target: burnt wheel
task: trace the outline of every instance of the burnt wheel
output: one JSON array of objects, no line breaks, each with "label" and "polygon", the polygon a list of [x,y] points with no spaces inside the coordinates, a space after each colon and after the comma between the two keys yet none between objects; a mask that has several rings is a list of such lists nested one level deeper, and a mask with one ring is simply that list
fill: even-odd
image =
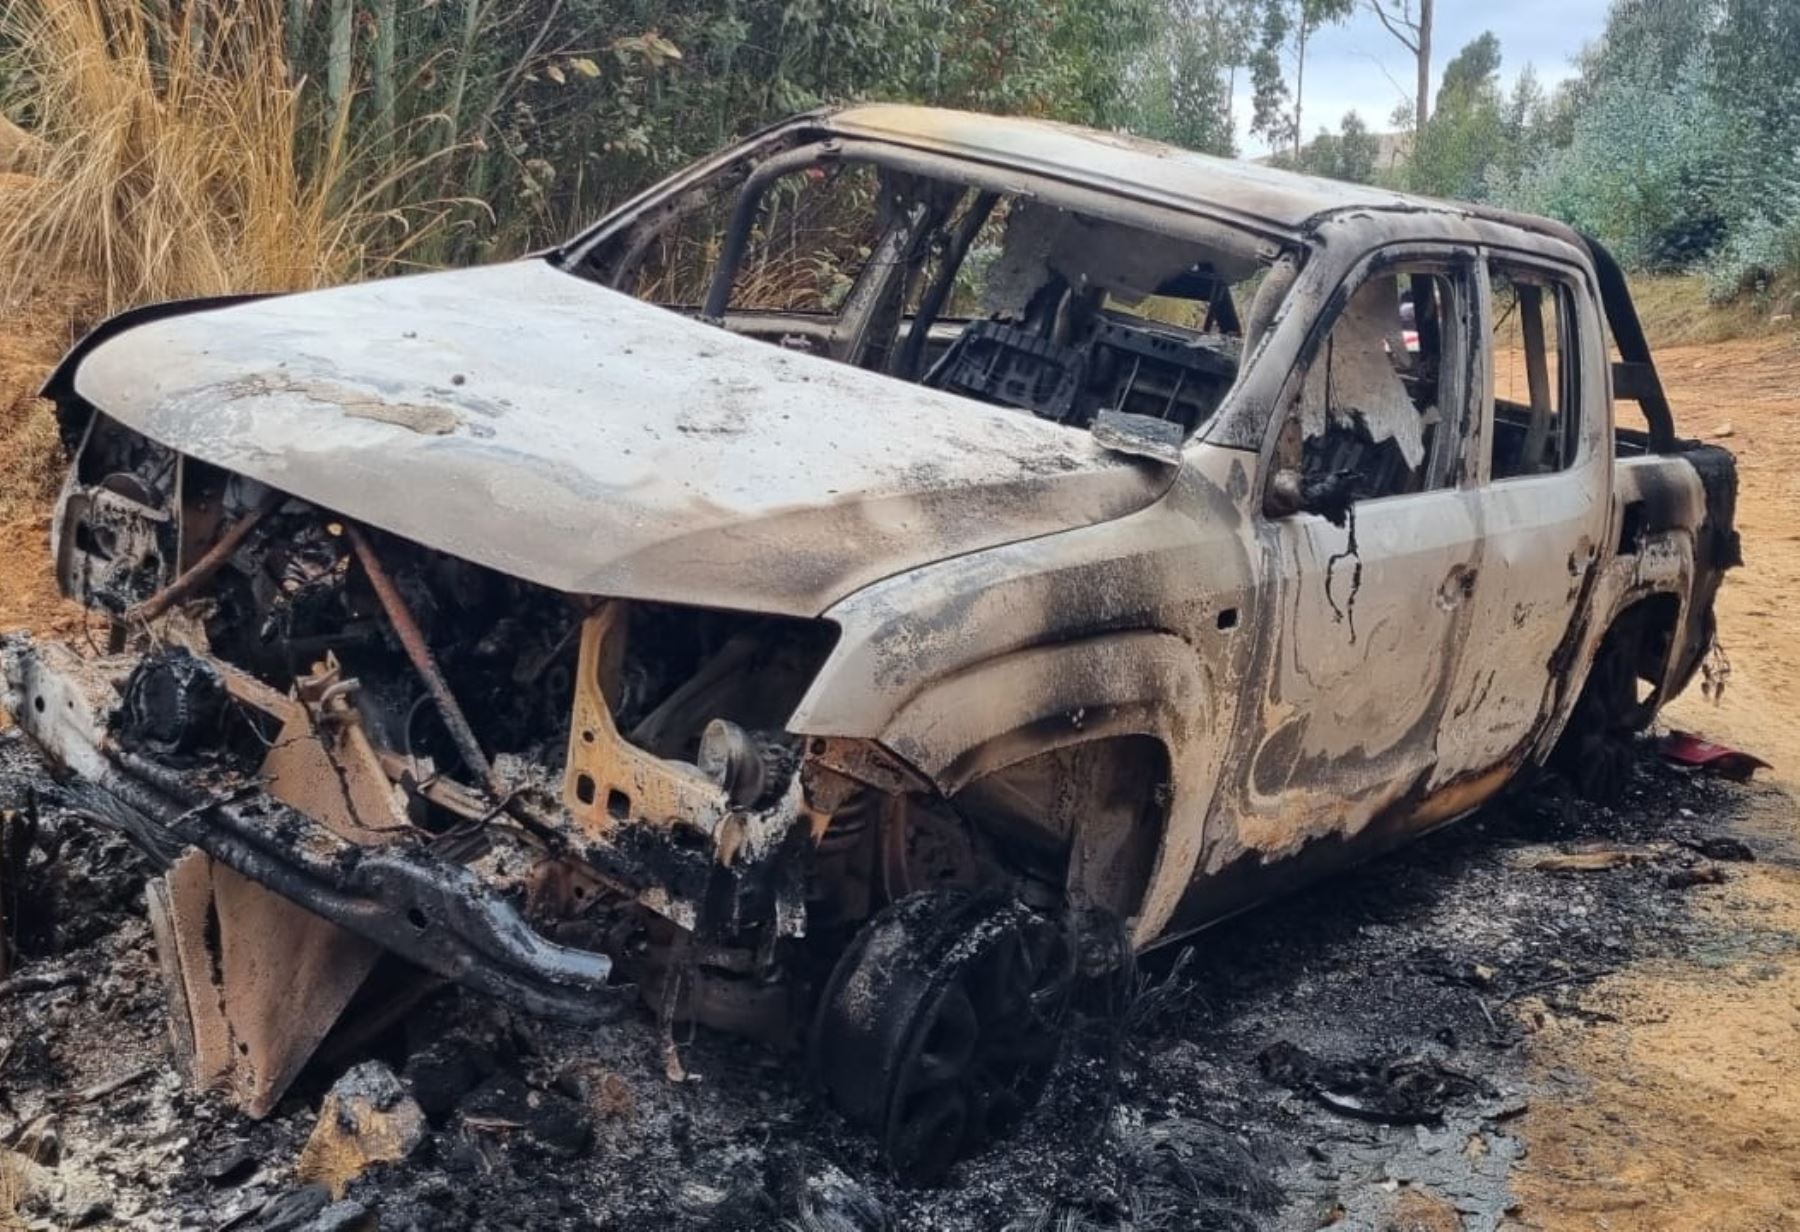
[{"label": "burnt wheel", "polygon": [[1656,699],[1640,700],[1638,693],[1642,630],[1637,613],[1631,611],[1618,621],[1602,642],[1566,728],[1552,755],[1552,762],[1583,798],[1599,803],[1615,803],[1624,793],[1637,757],[1636,738],[1654,715]]},{"label": "burnt wheel", "polygon": [[930,891],[906,897],[871,919],[840,957],[821,1000],[812,1035],[811,1060],[815,1077],[846,1118],[877,1136],[895,1174],[912,1183],[930,1184],[958,1159],[1012,1129],[1040,1092],[1059,1053],[1076,970],[1075,950],[1064,924],[1011,900],[956,891]]}]

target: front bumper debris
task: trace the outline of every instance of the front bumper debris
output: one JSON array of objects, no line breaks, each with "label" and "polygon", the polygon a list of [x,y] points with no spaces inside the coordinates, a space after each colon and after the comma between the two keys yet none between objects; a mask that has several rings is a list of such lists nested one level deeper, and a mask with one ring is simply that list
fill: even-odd
[{"label": "front bumper debris", "polygon": [[[614,967],[607,955],[555,943],[533,928],[516,900],[460,860],[478,854],[454,834],[364,846],[274,795],[262,779],[166,763],[123,747],[112,731],[121,688],[142,656],[83,659],[67,647],[16,636],[0,641],[0,703],[55,765],[69,772],[58,801],[72,811],[124,831],[167,872],[150,893],[170,989],[172,1031],[189,1053],[184,1066],[202,1080],[224,1078],[207,1058],[205,1014],[226,1013],[215,1032],[256,1063],[232,1080],[249,1111],[265,1114],[331,1026],[382,950],[532,1014],[574,1021],[604,1020],[626,1011],[636,1000],[636,989],[610,982]],[[232,937],[219,937],[220,924],[183,929],[181,921],[221,915],[212,898],[231,875],[252,884],[259,919],[281,919],[262,930],[263,961],[238,962]],[[319,953],[308,987],[270,987],[258,970],[308,951]],[[284,1017],[316,1017],[316,1023],[261,1055],[252,1050]],[[219,987],[215,998],[197,992],[234,978],[234,968],[245,973],[237,987]],[[209,860],[230,873],[194,871],[195,858]],[[251,901],[232,879],[232,902]],[[255,682],[233,682],[253,694]],[[287,903],[303,909],[279,915]]]}]

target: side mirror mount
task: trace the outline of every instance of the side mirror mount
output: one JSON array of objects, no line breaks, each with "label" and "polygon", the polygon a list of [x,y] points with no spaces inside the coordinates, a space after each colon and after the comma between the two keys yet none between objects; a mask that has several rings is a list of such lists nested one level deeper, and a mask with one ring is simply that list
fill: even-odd
[{"label": "side mirror mount", "polygon": [[1265,511],[1268,516],[1276,518],[1290,516],[1305,509],[1304,478],[1299,468],[1281,467],[1272,473],[1265,496]]},{"label": "side mirror mount", "polygon": [[1357,496],[1359,478],[1353,470],[1340,470],[1309,482],[1298,468],[1281,467],[1272,474],[1265,497],[1265,511],[1268,517],[1284,517],[1303,512],[1319,515],[1335,526],[1344,527],[1347,523],[1349,511]]}]

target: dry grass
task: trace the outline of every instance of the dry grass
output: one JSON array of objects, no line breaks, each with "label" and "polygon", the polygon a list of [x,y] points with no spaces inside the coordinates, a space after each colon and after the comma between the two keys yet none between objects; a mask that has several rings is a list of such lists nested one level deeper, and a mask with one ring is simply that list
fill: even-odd
[{"label": "dry grass", "polygon": [[[1742,338],[1753,338],[1800,331],[1800,283],[1782,280],[1761,294],[1746,294],[1726,303],[1710,303],[1705,277],[1699,274],[1634,277],[1631,282],[1633,300],[1653,348],[1689,345],[1710,345]],[[1774,319],[1787,314],[1787,321]]]},{"label": "dry grass", "polygon": [[248,290],[285,290],[351,279],[393,266],[444,211],[404,211],[388,205],[415,167],[378,166],[349,140],[348,113],[308,126],[285,60],[279,0],[246,0],[230,5],[144,6],[139,0],[8,0],[0,17],[4,77],[15,85],[10,108],[40,140],[34,192],[12,193],[0,221],[0,272],[14,305],[52,286],[92,286],[106,310],[165,299]]},{"label": "dry grass", "polygon": [[[414,246],[449,220],[453,203],[409,203],[423,162],[373,153],[350,139],[350,114],[306,114],[312,92],[290,81],[278,0],[235,0],[228,4],[145,5],[139,0],[0,0],[0,81],[7,83],[6,109],[25,127],[0,119],[0,492],[0,542],[36,541],[63,468],[54,416],[35,393],[58,356],[101,316],[139,303],[245,291],[298,289],[379,274],[403,265]],[[6,596],[6,619],[37,618],[53,605],[53,587],[21,606]]]},{"label": "dry grass", "polygon": [[10,1152],[0,1153],[0,1232],[23,1232],[27,1225],[17,1209],[26,1196],[26,1181],[19,1171]]}]

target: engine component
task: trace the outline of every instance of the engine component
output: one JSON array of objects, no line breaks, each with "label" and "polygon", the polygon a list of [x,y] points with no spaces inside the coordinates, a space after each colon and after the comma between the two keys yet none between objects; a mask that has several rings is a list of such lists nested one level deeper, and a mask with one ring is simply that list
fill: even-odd
[{"label": "engine component", "polygon": [[703,731],[700,740],[697,764],[704,774],[723,789],[733,807],[752,808],[766,803],[784,787],[796,761],[796,741],[784,733],[751,733],[726,719],[713,719]]},{"label": "engine component", "polygon": [[127,741],[158,756],[189,756],[217,734],[226,694],[225,686],[213,666],[182,648],[176,648],[141,659],[125,684],[120,729]]},{"label": "engine component", "polygon": [[65,592],[114,615],[140,602],[158,586],[175,539],[169,512],[139,499],[146,491],[128,475],[109,476],[100,486],[71,491],[64,507],[57,550],[58,581]]},{"label": "engine component", "polygon": [[273,513],[286,499],[285,494],[271,488],[262,499],[224,533],[207,552],[179,577],[140,604],[136,605],[125,613],[126,619],[146,621],[152,620],[194,592],[222,568],[269,514]]}]

